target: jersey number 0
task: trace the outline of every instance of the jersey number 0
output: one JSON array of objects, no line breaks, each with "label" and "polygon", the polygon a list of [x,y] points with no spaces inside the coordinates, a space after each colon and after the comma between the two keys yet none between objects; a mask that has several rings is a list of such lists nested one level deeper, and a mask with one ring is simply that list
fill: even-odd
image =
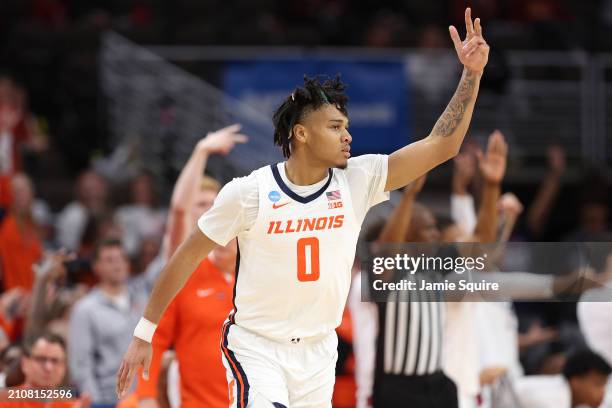
[{"label": "jersey number 0", "polygon": [[297,277],[299,281],[304,282],[315,281],[319,279],[320,273],[319,250],[319,240],[315,237],[306,237],[298,240],[297,243]]}]

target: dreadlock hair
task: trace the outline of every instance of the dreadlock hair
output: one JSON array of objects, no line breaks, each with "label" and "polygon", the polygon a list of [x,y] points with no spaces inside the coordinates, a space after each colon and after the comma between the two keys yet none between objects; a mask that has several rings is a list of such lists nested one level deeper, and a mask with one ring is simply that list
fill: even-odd
[{"label": "dreadlock hair", "polygon": [[336,106],[345,116],[349,116],[346,107],[348,101],[348,97],[344,92],[346,85],[341,82],[340,75],[336,75],[334,79],[329,78],[321,83],[320,76],[316,76],[312,78],[304,75],[304,86],[295,88],[293,92],[285,99],[273,115],[274,133],[274,144],[281,147],[284,157],[289,158],[291,153],[290,148],[290,140],[293,135],[293,128],[296,124],[301,122],[308,113],[318,109],[323,105],[332,104]]}]

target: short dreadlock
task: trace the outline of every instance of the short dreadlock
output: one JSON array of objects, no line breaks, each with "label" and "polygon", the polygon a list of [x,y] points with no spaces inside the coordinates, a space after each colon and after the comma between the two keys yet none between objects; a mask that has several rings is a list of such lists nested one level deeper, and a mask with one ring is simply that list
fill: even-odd
[{"label": "short dreadlock", "polygon": [[346,107],[348,98],[344,91],[346,87],[341,81],[339,75],[332,79],[326,79],[322,84],[319,77],[310,78],[304,75],[304,87],[297,87],[283,102],[273,115],[274,133],[274,141],[275,145],[280,146],[285,157],[289,158],[291,153],[290,148],[290,141],[295,124],[300,123],[307,114],[327,104],[334,104],[345,116],[349,116]]}]

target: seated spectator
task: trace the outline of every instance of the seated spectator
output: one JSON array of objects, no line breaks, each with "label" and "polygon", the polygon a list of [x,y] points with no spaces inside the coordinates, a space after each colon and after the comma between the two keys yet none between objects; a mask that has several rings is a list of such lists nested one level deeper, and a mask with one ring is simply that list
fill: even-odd
[{"label": "seated spectator", "polygon": [[567,360],[562,375],[550,376],[528,376],[516,382],[516,392],[522,408],[547,408],[551,407],[562,408],[583,407],[598,408],[603,400],[607,381],[612,370],[609,364],[599,355],[589,350],[574,352]]},{"label": "seated spectator", "polygon": [[68,250],[74,251],[78,250],[90,219],[96,219],[101,217],[107,212],[108,204],[108,187],[106,181],[99,175],[90,169],[80,174],[77,183],[77,191],[76,189],[77,200],[70,203],[61,211],[57,218],[56,226],[57,230],[57,239],[60,246]]},{"label": "seated spectator", "polygon": [[[180,402],[182,407],[202,407],[215,408],[227,407],[229,403],[226,376],[218,350],[221,338],[221,328],[232,307],[232,294],[237,252],[236,239],[224,246],[218,246],[203,260],[165,311],[153,339],[153,353],[148,380],[138,379],[137,394],[141,404],[152,404],[163,399],[159,392],[159,385],[163,353],[174,344],[180,375]],[[191,157],[182,170],[173,191],[169,218],[164,238],[166,245],[162,258],[166,261],[181,243],[188,237],[201,214],[211,207],[220,187],[218,181],[203,175],[209,155],[230,152],[237,143],[246,141],[246,137],[237,133],[241,126],[233,125],[210,134],[198,142]],[[201,366],[206,366],[207,370],[200,370]]]},{"label": "seated spectator", "polygon": [[3,349],[0,353],[0,388],[11,387],[24,383],[24,375],[21,369],[21,364],[20,364],[23,353],[23,347],[18,343],[12,343]]},{"label": "seated spectator", "polygon": [[114,406],[117,401],[115,376],[120,366],[122,355],[132,338],[132,333],[144,309],[146,299],[139,292],[128,286],[128,280],[130,271],[129,263],[120,240],[105,240],[97,245],[92,261],[92,267],[99,280],[99,284],[84,297],[77,302],[72,313],[69,330],[69,359],[70,367],[75,383],[80,391],[89,393],[94,404]]},{"label": "seated spectator", "polygon": [[[24,382],[17,389],[57,389],[65,386],[67,377],[66,348],[64,340],[60,337],[49,333],[45,333],[36,337],[31,345],[26,346],[21,362],[21,368],[24,374]],[[82,401],[75,398],[74,391],[66,389],[70,394],[63,398],[51,398],[45,401],[21,399],[11,402],[11,407],[20,408],[40,407],[61,408],[80,408],[89,407],[88,396],[84,397]],[[6,400],[12,390],[7,390],[2,393],[1,399]]]},{"label": "seated spectator", "polygon": [[40,334],[33,342],[30,347],[25,347],[25,353],[21,361],[21,366],[25,376],[24,386],[28,388],[53,388],[61,386],[63,383],[67,372],[66,357],[66,349],[64,340],[58,336],[51,334]]},{"label": "seated spectator", "polygon": [[9,214],[0,226],[0,268],[2,275],[4,290],[20,287],[28,291],[32,289],[33,279],[32,265],[41,257],[42,247],[39,235],[39,230],[32,216],[32,206],[34,195],[32,183],[25,174],[16,174],[12,180],[12,190],[13,200]]}]

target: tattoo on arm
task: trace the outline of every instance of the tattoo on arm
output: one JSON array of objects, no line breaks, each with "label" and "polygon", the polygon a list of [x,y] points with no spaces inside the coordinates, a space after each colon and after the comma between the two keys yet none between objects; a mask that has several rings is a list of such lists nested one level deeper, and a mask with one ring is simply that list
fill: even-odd
[{"label": "tattoo on arm", "polygon": [[434,136],[448,137],[454,132],[462,120],[469,104],[473,96],[476,85],[477,76],[468,69],[465,76],[461,81],[458,88],[452,98],[442,115],[435,124],[433,131]]}]

